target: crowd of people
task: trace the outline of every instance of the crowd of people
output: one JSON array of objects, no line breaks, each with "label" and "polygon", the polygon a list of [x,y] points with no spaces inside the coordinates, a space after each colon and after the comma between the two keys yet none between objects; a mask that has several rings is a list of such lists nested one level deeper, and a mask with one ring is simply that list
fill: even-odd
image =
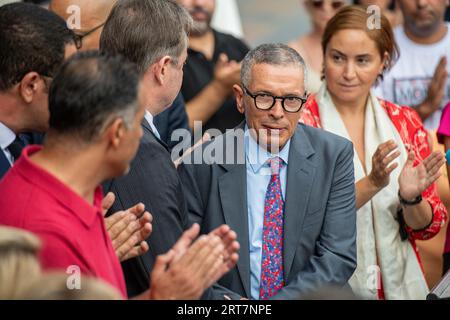
[{"label": "crowd of people", "polygon": [[243,39],[216,30],[211,26],[216,0],[55,0],[14,2],[0,6],[0,299],[176,299],[235,300],[300,299],[336,297],[378,300],[425,299],[432,288],[450,268],[450,230],[446,231],[450,202],[450,180],[444,154],[450,147],[450,103],[447,62],[450,51],[450,24],[445,21],[446,0],[349,1],[343,0],[302,0],[301,4],[311,18],[311,32],[286,44],[269,43],[250,48]]}]

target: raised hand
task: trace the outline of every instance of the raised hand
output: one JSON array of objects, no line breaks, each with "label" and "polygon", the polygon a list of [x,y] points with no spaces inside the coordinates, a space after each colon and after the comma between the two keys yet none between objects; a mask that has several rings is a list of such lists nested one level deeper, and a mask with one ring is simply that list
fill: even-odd
[{"label": "raised hand", "polygon": [[440,60],[436,68],[432,79],[428,87],[427,96],[424,101],[420,105],[417,110],[422,119],[426,119],[439,108],[445,95],[446,81],[447,83],[448,73],[446,69],[447,63],[447,59],[444,55]]},{"label": "raised hand", "polygon": [[413,152],[409,152],[407,161],[402,170],[399,177],[399,188],[401,197],[406,200],[413,200],[421,194],[433,183],[441,176],[440,169],[443,164],[444,166],[445,160],[444,155],[440,152],[436,151],[431,154],[423,161],[414,167],[415,156]]},{"label": "raised hand", "polygon": [[232,90],[233,85],[240,82],[240,74],[241,64],[235,61],[230,61],[225,53],[221,53],[215,67],[214,78],[221,86],[223,90],[230,94]]},{"label": "raised hand", "polygon": [[[141,255],[149,250],[148,244],[145,240],[150,236],[152,229],[152,217],[150,213],[145,211],[145,206],[141,203],[124,211],[120,211],[113,214],[105,219],[105,226],[110,236],[114,250],[120,261],[124,261],[131,258],[136,257]],[[105,215],[111,207],[115,200],[114,194],[110,192],[104,198],[102,202],[103,214]]]},{"label": "raised hand", "polygon": [[175,246],[181,247],[186,252],[181,256],[175,251],[181,248],[172,249],[166,254],[158,256],[154,267],[151,276],[152,281],[149,293],[149,299],[182,299],[186,300],[199,299],[204,291],[208,286],[210,282],[210,278],[214,276],[222,262],[222,254],[224,247],[219,237],[212,235],[205,235],[201,236],[191,245],[193,239],[198,235],[199,229],[198,225],[195,225],[185,232]]},{"label": "raised hand", "polygon": [[397,148],[397,144],[392,140],[386,142],[379,145],[376,151],[372,157],[372,170],[368,177],[372,184],[379,189],[386,187],[389,183],[390,179],[390,173],[398,167],[398,163],[391,164],[394,160],[400,156],[400,152]]},{"label": "raised hand", "polygon": [[219,280],[223,275],[227,273],[233,268],[234,268],[239,258],[237,251],[241,248],[237,240],[237,234],[227,225],[222,225],[209,233],[219,237],[224,245],[224,250],[222,254],[224,263],[222,264],[221,268],[218,269],[218,273],[211,280],[210,286]]},{"label": "raised hand", "polygon": [[149,299],[197,299],[201,297],[202,293],[219,279],[235,265],[238,259],[237,251],[240,245],[236,242],[236,233],[231,231],[229,227],[224,225],[216,229],[209,234],[201,236],[194,243],[194,239],[198,236],[200,228],[198,224],[194,224],[191,228],[184,232],[182,236],[168,253],[158,256],[157,260],[151,275],[152,282],[149,293]]}]

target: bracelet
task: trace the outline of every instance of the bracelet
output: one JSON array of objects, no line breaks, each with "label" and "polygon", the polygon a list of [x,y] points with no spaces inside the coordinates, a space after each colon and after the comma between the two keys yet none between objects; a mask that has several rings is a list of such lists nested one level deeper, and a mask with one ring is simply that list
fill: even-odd
[{"label": "bracelet", "polygon": [[422,201],[422,196],[420,193],[414,200],[410,201],[406,200],[403,198],[402,197],[399,189],[398,194],[399,200],[402,205],[406,206],[410,206],[418,204]]}]

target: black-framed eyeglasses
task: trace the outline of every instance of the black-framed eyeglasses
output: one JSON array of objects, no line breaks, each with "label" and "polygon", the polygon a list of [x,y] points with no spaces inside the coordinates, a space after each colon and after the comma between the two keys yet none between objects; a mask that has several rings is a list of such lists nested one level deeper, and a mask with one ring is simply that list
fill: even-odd
[{"label": "black-framed eyeglasses", "polygon": [[103,22],[103,23],[97,26],[90,30],[80,34],[76,33],[75,33],[74,37],[75,45],[77,49],[81,49],[82,47],[82,42],[83,38],[91,34],[100,28],[104,26],[106,22]]},{"label": "black-framed eyeglasses", "polygon": [[277,100],[281,100],[281,104],[283,108],[286,112],[295,113],[299,111],[306,102],[308,97],[306,91],[304,97],[292,96],[288,96],[284,97],[276,96],[266,93],[262,93],[254,94],[249,91],[243,84],[242,86],[245,93],[252,98],[257,109],[264,110],[270,110],[275,104]]}]

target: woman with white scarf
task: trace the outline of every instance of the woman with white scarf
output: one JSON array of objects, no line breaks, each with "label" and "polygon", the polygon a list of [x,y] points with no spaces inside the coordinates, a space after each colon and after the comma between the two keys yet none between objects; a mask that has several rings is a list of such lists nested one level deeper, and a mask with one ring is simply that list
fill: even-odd
[{"label": "woman with white scarf", "polygon": [[438,152],[430,153],[426,132],[418,115],[411,109],[376,98],[370,89],[384,71],[390,68],[397,55],[397,49],[390,24],[384,16],[371,16],[364,7],[350,6],[342,9],[328,22],[322,41],[324,60],[323,70],[324,84],[316,95],[310,97],[302,112],[302,122],[326,130],[347,138],[353,142],[355,150],[354,162],[355,170],[357,214],[357,252],[358,266],[349,283],[356,294],[367,299],[424,299],[429,291],[414,240],[427,240],[437,234],[447,218],[447,212],[437,194],[434,183],[440,174],[439,169],[445,162],[443,155]]}]

